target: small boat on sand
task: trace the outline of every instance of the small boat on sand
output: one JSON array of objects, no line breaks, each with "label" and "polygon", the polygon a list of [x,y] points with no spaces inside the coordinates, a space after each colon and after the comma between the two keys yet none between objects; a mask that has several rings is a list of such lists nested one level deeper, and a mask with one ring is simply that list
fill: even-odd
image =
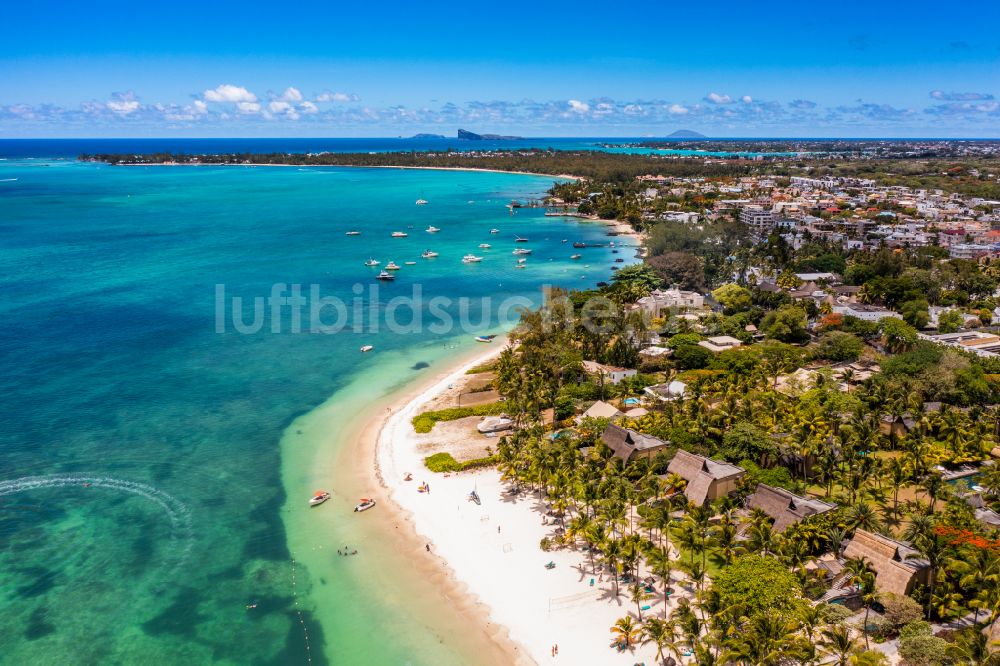
[{"label": "small boat on sand", "polygon": [[328,500],[331,496],[329,492],[320,490],[317,490],[314,494],[309,500],[309,506],[316,506]]},{"label": "small boat on sand", "polygon": [[497,336],[495,335],[480,335],[475,338],[476,341],[486,343],[492,342]]},{"label": "small boat on sand", "polygon": [[366,498],[361,498],[360,502],[354,507],[354,512],[362,512],[367,510],[375,506],[376,502],[374,499]]},{"label": "small boat on sand", "polygon": [[478,505],[481,505],[481,499],[476,490],[474,490],[469,493],[468,499]]},{"label": "small boat on sand", "polygon": [[365,345],[360,348],[360,352],[364,353],[372,351],[375,347],[372,345]]}]

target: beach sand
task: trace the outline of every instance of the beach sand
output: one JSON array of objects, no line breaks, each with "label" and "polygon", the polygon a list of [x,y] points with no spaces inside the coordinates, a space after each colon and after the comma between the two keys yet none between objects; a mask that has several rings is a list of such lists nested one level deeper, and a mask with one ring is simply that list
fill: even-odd
[{"label": "beach sand", "polygon": [[[378,472],[392,501],[386,504],[414,527],[426,556],[417,560],[434,560],[439,581],[451,579],[463,585],[467,605],[482,604],[491,624],[487,631],[492,635],[509,637],[505,646],[520,658],[516,663],[618,664],[655,663],[655,647],[650,644],[622,654],[609,647],[612,641],[611,627],[619,617],[637,613],[624,588],[616,600],[610,580],[591,573],[584,552],[564,550],[543,552],[538,545],[543,537],[552,535],[557,525],[541,523],[544,510],[536,495],[526,492],[512,498],[494,468],[445,476],[429,472],[423,464],[427,436],[416,436],[410,421],[424,406],[468,379],[465,371],[501,351],[499,344],[398,403],[398,407],[371,426],[378,434]],[[662,614],[662,600],[653,599],[643,603],[652,607],[646,613]],[[481,506],[468,500],[468,495],[474,488],[483,500]],[[426,480],[431,493],[418,493],[417,486]],[[679,594],[691,593],[681,585],[674,585]],[[544,566],[549,560],[557,564],[551,571]],[[403,481],[406,472],[414,474],[411,482]],[[558,645],[558,656],[552,656],[553,646]]]}]

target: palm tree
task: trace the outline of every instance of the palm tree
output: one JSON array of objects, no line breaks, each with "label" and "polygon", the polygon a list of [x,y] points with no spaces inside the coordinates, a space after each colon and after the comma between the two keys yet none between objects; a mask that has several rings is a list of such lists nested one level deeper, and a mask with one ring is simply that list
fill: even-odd
[{"label": "palm tree", "polygon": [[643,645],[650,643],[656,644],[656,657],[659,662],[664,662],[664,649],[670,645],[675,639],[674,625],[664,619],[653,617],[646,620],[641,629],[641,641]]},{"label": "palm tree", "polygon": [[876,574],[872,569],[869,562],[866,558],[848,559],[843,569],[851,574],[851,582],[858,587],[866,610],[864,620],[863,633],[864,631],[866,650],[869,646],[868,623],[871,607],[877,600],[877,595],[875,589]]},{"label": "palm tree", "polygon": [[851,637],[849,628],[842,625],[835,625],[822,631],[823,638],[822,643],[824,653],[833,659],[831,663],[835,666],[849,666],[851,655],[856,652],[858,647],[856,641]]},{"label": "palm tree", "polygon": [[788,660],[793,652],[795,625],[777,614],[766,614],[753,616],[746,625],[745,629],[731,650],[730,659],[751,666],[775,666]]},{"label": "palm tree", "polygon": [[948,646],[948,654],[953,657],[957,663],[969,666],[1000,666],[1000,654],[991,650],[989,637],[974,627],[970,630],[964,631],[958,634],[954,643]]},{"label": "palm tree", "polygon": [[663,589],[663,615],[666,619],[667,606],[669,600],[671,577],[673,566],[673,561],[670,555],[669,547],[662,547],[652,550],[647,557],[647,564],[651,572],[660,579]]},{"label": "palm tree", "polygon": [[845,517],[848,527],[853,530],[860,529],[871,532],[879,532],[883,529],[882,521],[878,514],[870,504],[862,501],[850,507],[847,511]]},{"label": "palm tree", "polygon": [[611,633],[615,636],[616,643],[627,649],[632,649],[638,640],[641,630],[636,624],[631,616],[626,616],[617,620],[615,624],[610,629]]},{"label": "palm tree", "polygon": [[637,609],[638,621],[643,622],[642,611],[642,602],[650,598],[650,594],[646,589],[645,585],[637,579],[633,579],[632,583],[629,586],[630,598],[636,605]]},{"label": "palm tree", "polygon": [[926,610],[926,617],[930,619],[935,595],[938,573],[943,565],[948,561],[950,547],[945,538],[933,530],[913,540],[912,545],[918,552],[907,556],[910,559],[922,559],[927,562],[929,571]]}]

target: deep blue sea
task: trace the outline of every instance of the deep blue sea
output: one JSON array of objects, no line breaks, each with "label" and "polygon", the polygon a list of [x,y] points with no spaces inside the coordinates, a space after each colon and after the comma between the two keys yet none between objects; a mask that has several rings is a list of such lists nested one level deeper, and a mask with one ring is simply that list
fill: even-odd
[{"label": "deep blue sea", "polygon": [[[0,662],[15,664],[396,664],[462,663],[446,642],[430,635],[405,602],[378,588],[370,570],[321,556],[320,549],[355,536],[336,502],[309,515],[303,497],[326,478],[323,469],[301,466],[317,445],[292,424],[328,399],[348,411],[408,384],[475,346],[472,331],[501,331],[496,315],[504,299],[518,297],[538,303],[542,284],[589,287],[610,277],[611,249],[592,248],[576,263],[568,241],[607,242],[604,226],[542,216],[542,209],[508,210],[507,202],[538,197],[552,179],[509,174],[344,168],[112,167],[56,158],[99,149],[122,150],[126,144],[111,142],[0,143],[0,368]],[[430,298],[445,298],[440,310],[458,320],[466,313],[468,329],[421,326],[398,332],[366,325],[333,333],[310,330],[310,307],[300,308],[298,326],[290,303],[271,309],[268,296],[289,297],[297,284],[305,298],[340,298],[353,315],[355,298],[369,295],[377,271],[362,264],[369,258],[400,264],[397,279],[357,305],[362,321],[383,322],[395,297],[424,294],[418,312],[430,315]],[[193,150],[188,142],[128,142],[129,150]],[[291,544],[288,528],[322,515],[313,533]],[[530,237],[527,268],[516,269],[514,235]],[[325,149],[283,139],[273,149]],[[205,143],[202,150],[231,149],[226,141]],[[255,299],[260,299],[261,326],[254,330]],[[461,263],[467,252],[484,257],[482,263]],[[335,308],[329,307],[319,323],[330,324]],[[426,248],[440,252],[436,259],[420,258]],[[404,325],[414,310],[396,309]],[[330,432],[334,447],[350,447]]]}]

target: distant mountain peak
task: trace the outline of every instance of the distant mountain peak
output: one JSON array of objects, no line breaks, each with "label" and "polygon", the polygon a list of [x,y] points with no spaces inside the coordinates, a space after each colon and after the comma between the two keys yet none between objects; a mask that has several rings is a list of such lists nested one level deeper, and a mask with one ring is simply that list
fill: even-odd
[{"label": "distant mountain peak", "polygon": [[666,138],[691,138],[700,139],[709,138],[704,135],[698,132],[690,130],[682,129],[674,132],[667,136]]},{"label": "distant mountain peak", "polygon": [[462,129],[458,129],[457,134],[457,138],[463,140],[518,140],[522,138],[517,136],[508,136],[492,134],[478,134]]}]

